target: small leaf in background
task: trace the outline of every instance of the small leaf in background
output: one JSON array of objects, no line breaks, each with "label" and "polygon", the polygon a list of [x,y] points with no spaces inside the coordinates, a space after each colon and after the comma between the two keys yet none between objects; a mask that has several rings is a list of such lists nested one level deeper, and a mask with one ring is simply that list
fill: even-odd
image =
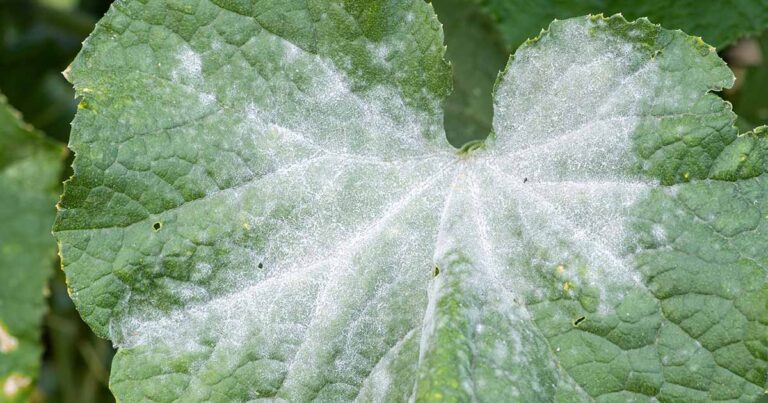
[{"label": "small leaf in background", "polygon": [[734,106],[734,110],[738,112],[740,127],[750,128],[755,126],[768,124],[768,75],[768,30],[761,37],[747,39],[737,43],[732,50],[725,55],[736,72],[741,82],[737,90],[725,92],[725,96]]},{"label": "small leaf in background", "polygon": [[640,20],[593,16],[556,21],[542,35],[519,48],[496,83],[490,137],[457,150],[446,141],[441,107],[452,87],[440,27],[432,8],[420,0],[296,3],[274,0],[253,8],[249,2],[118,2],[100,22],[72,67],[70,77],[82,101],[71,135],[75,174],[66,185],[55,229],[73,299],[86,322],[120,348],[113,364],[110,384],[119,401],[243,401],[264,398],[329,401],[751,400],[763,394],[768,370],[765,263],[768,259],[768,196],[765,129],[739,135],[730,106],[710,91],[732,86],[733,75],[712,47],[691,36]]},{"label": "small leaf in background", "polygon": [[[27,122],[59,141],[67,142],[71,123],[76,107],[74,92],[61,73],[77,53],[85,36],[92,30],[96,18],[80,10],[67,10],[69,0],[49,0],[50,5],[28,0],[4,0],[0,7],[0,88],[15,107],[23,113]],[[55,4],[60,8],[48,7]]]},{"label": "small leaf in background", "polygon": [[65,11],[72,11],[76,9],[79,4],[79,0],[37,0],[39,4],[43,6],[58,10]]},{"label": "small leaf in background", "polygon": [[46,309],[47,282],[51,275],[55,258],[55,243],[49,228],[55,215],[56,194],[59,190],[59,178],[65,153],[64,147],[48,139],[21,120],[20,114],[9,106],[4,96],[0,95],[0,224],[0,310],[0,401],[26,401],[34,388],[40,366],[41,352],[41,334],[43,315]]}]

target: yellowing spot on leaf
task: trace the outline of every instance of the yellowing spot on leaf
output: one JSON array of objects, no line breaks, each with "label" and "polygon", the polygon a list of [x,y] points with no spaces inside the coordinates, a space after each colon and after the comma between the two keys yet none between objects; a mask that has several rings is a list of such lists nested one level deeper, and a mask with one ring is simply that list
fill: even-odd
[{"label": "yellowing spot on leaf", "polygon": [[690,173],[686,172],[683,175],[684,179],[687,180],[689,179],[689,174]]},{"label": "yellowing spot on leaf", "polygon": [[246,230],[251,230],[251,226],[250,224],[246,222],[247,223],[243,223],[242,227]]},{"label": "yellowing spot on leaf", "polygon": [[566,291],[567,291],[572,288],[572,286],[570,282],[564,282],[563,285],[563,290]]},{"label": "yellowing spot on leaf", "polygon": [[3,392],[4,396],[9,397],[13,397],[17,394],[23,389],[31,384],[31,379],[25,376],[17,374],[11,374],[3,383]]},{"label": "yellowing spot on leaf", "polygon": [[747,155],[743,154],[740,157],[740,161],[742,161],[742,162],[747,160]]},{"label": "yellowing spot on leaf", "polygon": [[556,270],[558,274],[563,274],[565,271],[565,266],[561,264],[562,265],[558,265]]},{"label": "yellowing spot on leaf", "polygon": [[18,340],[10,334],[6,327],[0,322],[0,353],[8,353],[17,349],[18,347]]}]

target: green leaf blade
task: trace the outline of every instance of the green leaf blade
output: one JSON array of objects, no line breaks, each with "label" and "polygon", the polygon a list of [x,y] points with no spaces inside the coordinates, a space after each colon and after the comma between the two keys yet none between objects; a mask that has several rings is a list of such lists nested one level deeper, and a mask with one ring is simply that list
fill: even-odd
[{"label": "green leaf blade", "polygon": [[[733,76],[711,48],[681,33],[665,31],[642,20],[627,24],[619,17],[589,19],[585,29],[579,18],[553,24],[543,36],[520,49],[497,87],[496,99],[515,99],[512,109],[504,104],[495,117],[496,146],[519,147],[543,158],[530,165],[515,161],[499,169],[525,177],[532,186],[542,179],[574,177],[576,183],[594,175],[598,181],[591,187],[586,183],[565,191],[569,200],[557,200],[549,217],[542,217],[536,228],[553,227],[553,232],[537,231],[570,246],[559,254],[555,243],[541,253],[551,270],[564,273],[562,299],[553,295],[534,305],[532,317],[555,349],[557,360],[591,397],[610,400],[655,396],[660,399],[681,396],[704,399],[734,399],[760,395],[766,381],[762,353],[745,347],[763,325],[757,317],[749,318],[730,308],[730,304],[750,305],[726,299],[702,302],[699,294],[712,293],[704,284],[727,284],[725,278],[745,279],[733,288],[757,288],[744,299],[753,303],[763,298],[762,270],[711,259],[731,241],[727,238],[713,238],[697,231],[699,222],[672,223],[680,207],[664,204],[656,197],[708,186],[707,178],[726,176],[737,179],[749,157],[738,151],[753,147],[738,144],[753,140],[737,136],[730,106],[707,91],[731,85]],[[718,221],[726,237],[762,220],[758,208],[750,213],[733,200],[758,205],[765,201],[765,190],[757,188],[742,196],[736,189],[716,195],[699,193],[698,202],[708,206],[709,213],[695,218]],[[572,242],[558,234],[570,221],[592,246]],[[705,326],[706,322],[729,328],[710,339],[683,326]],[[576,61],[568,61],[569,52],[555,46],[558,37],[577,43]],[[665,237],[667,225],[688,236],[690,245],[682,254],[678,236]],[[702,304],[719,313],[708,319],[689,310]],[[583,294],[597,294],[602,308],[585,304]],[[657,225],[638,225],[634,218],[620,218],[624,214],[643,217]],[[588,32],[588,44],[581,43],[572,27]],[[630,116],[602,127],[599,122],[612,116]],[[644,239],[664,239],[671,244],[641,245]],[[544,90],[526,87],[539,83],[527,77],[543,78]],[[586,94],[574,99],[558,98],[555,94]],[[551,60],[544,50],[550,45],[558,51]],[[755,253],[749,241],[741,241],[739,247]],[[747,175],[758,175],[753,157]],[[550,191],[537,199],[542,203],[557,193]],[[616,57],[630,45],[639,46],[626,55]],[[568,67],[587,70],[570,77]],[[571,327],[562,319],[570,317],[580,321]],[[561,257],[586,247],[581,256]],[[528,48],[539,48],[534,57],[527,58]],[[520,122],[535,122],[532,128],[515,126]],[[615,206],[629,206],[617,218]],[[525,143],[503,136],[517,133]],[[579,123],[583,113],[589,129],[579,134],[586,123]],[[611,187],[621,196],[611,202]],[[761,252],[747,259],[765,260]],[[563,226],[551,217],[564,217]],[[735,362],[751,363],[737,369]],[[709,247],[695,244],[708,239]],[[582,273],[573,277],[573,265]],[[634,278],[633,266],[643,278]],[[654,190],[656,179],[664,186]],[[607,201],[615,207],[604,210]],[[632,100],[623,106],[619,99]],[[608,259],[600,261],[606,251]]]},{"label": "green leaf blade", "polygon": [[[629,23],[620,17],[586,17],[557,22],[516,54],[496,85],[494,136],[459,153],[445,142],[440,109],[450,86],[442,56],[442,36],[431,8],[419,1],[299,4],[275,2],[274,9],[254,10],[245,2],[200,2],[189,8],[125,1],[114,6],[72,69],[72,79],[86,103],[78,114],[72,139],[76,176],[67,185],[56,229],[74,300],[91,326],[120,346],[110,383],[118,398],[126,400],[380,400],[602,400],[747,397],[759,395],[764,364],[760,285],[744,294],[738,314],[724,301],[702,301],[697,292],[712,283],[694,258],[678,262],[672,279],[659,280],[667,250],[654,248],[669,230],[648,223],[648,219],[677,211],[677,202],[663,197],[727,177],[739,185],[762,175],[764,145],[754,138],[737,137],[730,108],[707,92],[730,84],[733,76],[710,47],[680,32],[665,30],[644,20]],[[738,218],[725,207],[741,196],[761,204],[767,198],[762,188],[745,186],[734,195],[725,190],[707,203],[724,218],[719,232],[735,236],[756,217]],[[759,281],[759,269],[739,265],[722,269],[739,275],[739,288]],[[686,322],[690,308],[701,303],[717,313]],[[710,321],[727,330],[712,341],[700,328]],[[706,241],[698,223],[670,216],[661,226],[683,222]],[[199,30],[182,29],[201,20]]]},{"label": "green leaf blade", "polygon": [[49,140],[22,121],[19,113],[8,105],[5,97],[0,94],[0,207],[0,218],[4,224],[0,234],[0,273],[3,279],[0,283],[0,400],[14,402],[28,401],[34,388],[40,367],[42,326],[47,285],[55,257],[55,245],[50,233],[50,226],[54,219],[57,188],[64,152],[61,146]]}]

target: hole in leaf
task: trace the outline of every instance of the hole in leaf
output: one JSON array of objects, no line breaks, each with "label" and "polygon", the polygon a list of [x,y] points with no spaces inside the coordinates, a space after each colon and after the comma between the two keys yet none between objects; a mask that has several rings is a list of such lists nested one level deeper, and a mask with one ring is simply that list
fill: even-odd
[{"label": "hole in leaf", "polygon": [[573,325],[573,326],[578,327],[586,318],[583,316],[580,317],[574,320]]},{"label": "hole in leaf", "polygon": [[435,266],[433,270],[433,277],[435,277],[439,275],[440,271],[439,267],[437,266]]},{"label": "hole in leaf", "polygon": [[527,183],[528,182],[528,178],[526,176],[523,181],[523,183]]},{"label": "hole in leaf", "polygon": [[156,222],[153,224],[153,228],[155,231],[159,231],[162,227],[162,223],[160,222]]}]

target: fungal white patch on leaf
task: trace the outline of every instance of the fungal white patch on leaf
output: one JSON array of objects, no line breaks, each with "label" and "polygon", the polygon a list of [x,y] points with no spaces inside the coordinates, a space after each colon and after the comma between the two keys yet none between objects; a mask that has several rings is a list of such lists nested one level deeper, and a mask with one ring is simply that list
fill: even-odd
[{"label": "fungal white patch on leaf", "polygon": [[[454,158],[443,137],[435,139],[440,119],[408,106],[394,89],[382,86],[353,92],[351,80],[331,63],[267,32],[251,41],[282,55],[283,60],[272,61],[281,66],[267,82],[255,75],[252,83],[268,87],[274,82],[289,81],[289,85],[266,99],[251,98],[238,116],[243,121],[231,135],[235,143],[246,144],[264,157],[267,171],[232,190],[211,189],[205,203],[218,206],[211,215],[225,219],[236,214],[239,227],[266,242],[255,249],[227,246],[235,257],[231,263],[243,267],[218,269],[219,275],[242,290],[209,297],[200,286],[173,281],[163,285],[189,307],[171,314],[141,310],[124,318],[112,336],[119,346],[136,347],[160,340],[190,350],[201,349],[207,339],[230,340],[226,345],[237,348],[246,340],[262,340],[265,345],[279,345],[289,340],[303,340],[310,324],[324,316],[330,319],[349,309],[334,294],[341,277],[347,272],[351,283],[358,281],[359,260],[374,257],[368,250],[390,255],[391,260],[372,275],[400,277],[396,284],[417,280],[425,272],[419,262],[428,261],[432,253],[429,220],[437,221],[441,198],[430,194],[448,183]],[[186,233],[197,230],[195,205],[184,205],[176,212],[179,230]],[[198,262],[189,279],[203,284],[210,279],[213,262]],[[186,60],[181,76],[193,76],[201,73],[195,56],[186,50],[179,59]],[[281,326],[272,324],[282,314],[295,325]],[[398,244],[420,245],[417,249],[399,250]],[[412,230],[413,222],[425,222],[421,232]],[[202,78],[193,85],[205,88],[211,83]],[[412,274],[397,271],[396,267],[408,267]],[[383,301],[394,289],[375,297]],[[373,297],[367,295],[358,299],[361,305]],[[242,87],[232,87],[232,94],[241,93]],[[360,331],[375,336],[366,325]],[[201,242],[209,242],[198,233]]]},{"label": "fungal white patch on leaf", "polygon": [[[280,78],[292,84],[264,99],[251,98],[242,111],[243,122],[232,136],[256,147],[274,168],[231,191],[213,191],[208,202],[218,201],[217,215],[227,217],[237,212],[238,229],[245,216],[248,230],[266,242],[252,250],[229,247],[243,256],[232,261],[251,266],[246,270],[221,268],[240,289],[210,297],[202,286],[166,283],[187,306],[170,314],[141,312],[124,318],[113,337],[122,348],[162,343],[186,351],[206,350],[207,340],[217,340],[216,366],[236,366],[225,358],[252,348],[256,356],[270,356],[272,349],[287,349],[289,360],[279,366],[287,375],[282,387],[286,397],[300,398],[309,374],[326,365],[329,348],[340,352],[333,364],[339,374],[360,387],[367,379],[352,376],[362,366],[373,372],[375,364],[358,356],[366,341],[419,337],[423,356],[437,328],[435,302],[453,292],[442,288],[444,273],[435,279],[428,300],[423,292],[432,267],[448,267],[451,254],[460,253],[475,264],[465,286],[491,299],[482,310],[472,314],[482,330],[481,315],[498,314],[508,319],[511,344],[489,346],[488,360],[523,364],[531,359],[520,341],[541,336],[524,333],[530,318],[520,303],[537,296],[533,271],[568,265],[568,287],[588,286],[600,289],[605,311],[618,299],[606,291],[610,283],[634,284],[638,282],[622,249],[627,235],[624,221],[629,207],[652,185],[633,173],[631,136],[640,118],[637,114],[653,92],[654,65],[640,60],[633,47],[612,37],[585,37],[583,22],[561,23],[561,31],[544,37],[539,45],[520,52],[507,70],[496,92],[495,137],[487,147],[462,160],[450,153],[435,119],[406,105],[400,95],[384,85],[357,92],[349,78],[331,62],[267,33],[251,41],[283,55],[272,77],[253,77],[267,89]],[[178,77],[205,88],[199,55],[186,48],[179,55]],[[386,300],[406,289],[414,290],[406,311],[413,313],[392,335],[387,328],[404,319]],[[208,280],[213,262],[200,262],[191,278]],[[580,38],[580,45],[563,54],[559,37]],[[380,45],[369,50],[384,63],[394,45]],[[181,208],[177,221],[193,220],[198,210]],[[530,254],[532,250],[549,250],[548,261]],[[387,378],[379,373],[369,386],[386,384]],[[587,274],[580,277],[571,265],[585,265]],[[393,348],[385,344],[375,349],[377,356]]]},{"label": "fungal white patch on leaf", "polygon": [[[626,226],[630,208],[656,184],[641,177],[632,139],[636,127],[645,120],[648,109],[654,104],[659,72],[657,63],[636,46],[606,31],[597,30],[584,35],[585,21],[575,19],[556,23],[535,45],[518,50],[497,86],[495,96],[494,137],[491,142],[486,170],[495,180],[498,196],[489,212],[498,214],[513,204],[506,200],[514,200],[524,230],[522,237],[528,245],[548,251],[546,259],[538,258],[535,266],[556,267],[562,263],[587,267],[585,278],[571,278],[566,288],[583,284],[601,290],[603,308],[610,307],[622,295],[606,296],[606,290],[618,284],[639,284],[639,279],[625,250],[630,241]],[[508,224],[508,220],[490,218],[489,222]],[[567,48],[560,45],[566,40],[571,44]]]},{"label": "fungal white patch on leaf", "polygon": [[0,322],[0,353],[9,353],[17,349],[19,344],[17,339],[11,335],[3,323]]},{"label": "fungal white patch on leaf", "polygon": [[[158,101],[162,129],[122,144],[155,153],[148,161],[136,161],[138,176],[149,170],[172,198],[135,223],[118,226],[120,251],[115,252],[115,273],[125,291],[108,324],[113,341],[126,352],[123,360],[140,362],[170,355],[188,360],[189,387],[178,392],[178,400],[191,400],[234,373],[271,397],[293,401],[349,399],[370,400],[418,400],[424,385],[440,384],[442,373],[476,371],[452,385],[469,399],[495,401],[480,395],[496,384],[523,400],[534,400],[564,390],[583,397],[588,394],[557,360],[578,348],[565,344],[549,345],[549,340],[573,328],[574,318],[558,309],[536,316],[549,302],[565,300],[590,312],[590,320],[611,317],[631,289],[644,288],[629,250],[639,241],[629,228],[630,214],[658,183],[645,177],[635,144],[638,129],[659,119],[650,113],[660,101],[660,88],[675,84],[646,50],[608,28],[602,20],[578,19],[557,22],[536,42],[521,48],[500,78],[494,96],[495,113],[492,137],[476,150],[458,153],[445,140],[437,96],[412,101],[393,81],[364,82],[349,54],[334,58],[310,52],[264,29],[254,34],[218,67],[210,52],[225,48],[221,41],[175,46],[177,64],[155,92],[184,104],[184,111]],[[409,49],[408,37],[395,37],[358,47],[384,72]],[[558,331],[546,333],[538,321],[552,321]],[[80,263],[98,264],[98,258],[84,254]],[[403,22],[410,25],[418,17],[409,12]],[[162,229],[152,230],[152,222],[163,222]],[[667,235],[653,229],[658,242]],[[170,142],[175,152],[163,153]],[[446,364],[445,353],[456,359]]]},{"label": "fungal white patch on leaf", "polygon": [[[196,52],[186,44],[181,46],[176,55],[176,67],[171,73],[173,81],[192,88],[200,88],[200,85],[204,80],[201,55]],[[215,96],[208,91],[194,91],[193,95],[195,96],[200,104],[207,106],[213,105],[216,101]]]},{"label": "fungal white patch on leaf", "polygon": [[176,78],[189,81],[202,79],[202,61],[200,55],[189,47],[185,45],[180,50],[177,57],[178,67],[174,74]]},{"label": "fungal white patch on leaf", "polygon": [[4,396],[8,398],[12,398],[22,391],[24,389],[31,385],[32,380],[28,377],[18,374],[13,373],[6,378],[2,383],[2,388]]}]

